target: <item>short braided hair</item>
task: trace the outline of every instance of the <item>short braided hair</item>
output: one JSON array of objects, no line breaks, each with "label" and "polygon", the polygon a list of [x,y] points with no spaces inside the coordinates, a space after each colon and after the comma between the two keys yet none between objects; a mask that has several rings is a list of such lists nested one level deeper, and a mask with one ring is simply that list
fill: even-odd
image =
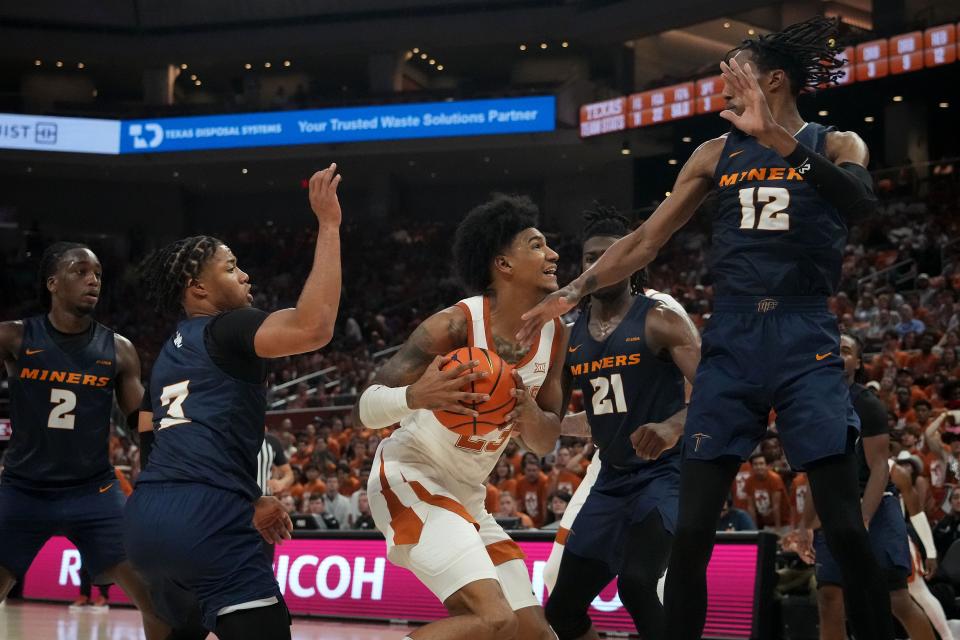
[{"label": "short braided hair", "polygon": [[781,31],[744,40],[741,45],[727,53],[727,61],[742,50],[752,52],[758,70],[765,71],[782,69],[788,77],[792,93],[797,96],[802,90],[832,83],[843,73],[841,69],[846,62],[840,56],[843,49],[838,43],[839,19],[816,16],[805,21],[791,25]]},{"label": "short braided hair", "polygon": [[[626,236],[630,231],[630,221],[614,207],[602,204],[595,200],[592,205],[593,209],[584,211],[583,216],[585,223],[581,238],[581,245],[594,236],[604,236],[620,238]],[[631,292],[635,295],[642,294],[648,280],[648,274],[646,268],[634,273],[630,278]]]},{"label": "short braided hair", "polygon": [[213,236],[201,235],[180,239],[154,252],[144,260],[139,269],[140,276],[145,285],[145,298],[154,304],[157,311],[169,311],[181,305],[183,293],[190,282],[198,277],[205,265],[223,242]]},{"label": "short braided hair", "polygon": [[39,277],[39,294],[45,306],[49,306],[51,299],[50,293],[47,287],[47,280],[56,273],[60,262],[66,253],[79,249],[89,249],[88,245],[80,243],[60,241],[48,246],[44,251],[41,257],[38,273]]}]

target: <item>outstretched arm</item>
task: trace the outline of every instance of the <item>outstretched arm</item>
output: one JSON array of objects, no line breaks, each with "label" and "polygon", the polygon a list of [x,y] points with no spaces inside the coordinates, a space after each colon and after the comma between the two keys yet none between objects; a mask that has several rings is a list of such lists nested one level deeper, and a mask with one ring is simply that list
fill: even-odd
[{"label": "outstretched arm", "polygon": [[[693,382],[700,358],[700,337],[695,327],[686,315],[662,304],[648,311],[645,332],[645,338],[648,345],[654,353],[668,355],[681,371],[688,382]],[[675,445],[683,433],[687,410],[685,405],[680,411],[661,423],[650,423],[640,426],[630,437],[638,456],[644,459],[655,459]]]},{"label": "outstretched arm", "polygon": [[339,231],[341,212],[337,191],[341,178],[336,172],[336,163],[314,174],[309,182],[309,201],[319,223],[319,228],[312,267],[295,307],[274,312],[265,319],[255,334],[254,347],[257,355],[264,358],[274,358],[308,352],[325,346],[332,338],[340,301],[341,279],[340,242]]},{"label": "outstretched arm", "polygon": [[704,143],[694,152],[681,170],[671,193],[642,225],[610,246],[594,264],[571,283],[548,296],[535,307],[523,315],[524,324],[517,336],[521,343],[529,345],[544,323],[572,309],[581,298],[599,289],[620,281],[649,264],[674,233],[691,218],[711,188],[713,175],[724,144],[724,138],[717,138]]}]

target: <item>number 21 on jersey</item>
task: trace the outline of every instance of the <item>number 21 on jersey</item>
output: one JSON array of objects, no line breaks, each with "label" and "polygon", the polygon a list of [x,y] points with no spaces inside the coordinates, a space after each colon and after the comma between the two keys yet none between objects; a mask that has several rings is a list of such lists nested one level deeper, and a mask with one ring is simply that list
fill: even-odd
[{"label": "number 21 on jersey", "polygon": [[[592,401],[593,415],[599,415],[628,412],[624,393],[621,374],[613,374],[608,377],[602,376],[589,380],[594,390]],[[610,397],[612,389],[612,398]]]}]

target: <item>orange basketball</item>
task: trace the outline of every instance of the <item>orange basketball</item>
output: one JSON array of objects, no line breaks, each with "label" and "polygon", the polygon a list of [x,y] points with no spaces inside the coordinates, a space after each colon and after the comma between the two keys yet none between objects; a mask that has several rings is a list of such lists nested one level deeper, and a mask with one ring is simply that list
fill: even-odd
[{"label": "orange basketball", "polygon": [[449,361],[442,369],[447,370],[476,359],[480,363],[473,371],[488,371],[487,376],[467,384],[463,390],[473,393],[482,393],[490,395],[489,401],[479,403],[467,403],[463,405],[476,411],[480,414],[475,417],[439,410],[433,412],[440,422],[449,429],[463,435],[477,435],[482,436],[502,427],[506,423],[505,416],[515,407],[516,399],[510,393],[515,386],[512,374],[513,368],[492,351],[475,347],[464,347],[446,354]]}]

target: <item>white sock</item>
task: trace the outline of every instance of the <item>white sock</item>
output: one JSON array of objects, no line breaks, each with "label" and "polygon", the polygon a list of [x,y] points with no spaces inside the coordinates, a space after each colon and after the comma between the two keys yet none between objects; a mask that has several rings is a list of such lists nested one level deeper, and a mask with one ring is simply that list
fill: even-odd
[{"label": "white sock", "polygon": [[908,584],[908,590],[913,599],[918,603],[925,613],[932,625],[943,640],[953,640],[954,637],[947,622],[945,613],[940,603],[936,598],[929,590],[922,576],[917,575],[912,583]]}]

